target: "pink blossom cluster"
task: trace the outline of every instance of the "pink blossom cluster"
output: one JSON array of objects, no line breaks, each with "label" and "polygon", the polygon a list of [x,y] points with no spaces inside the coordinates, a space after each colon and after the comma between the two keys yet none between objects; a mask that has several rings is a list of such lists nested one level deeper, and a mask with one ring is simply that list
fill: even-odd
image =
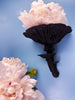
[{"label": "pink blossom cluster", "polygon": [[16,59],[12,58],[11,59],[7,58],[3,58],[2,62],[1,60],[0,63],[0,70],[1,68],[0,73],[0,100],[45,100],[43,94],[39,91],[38,90],[34,91],[32,88],[35,86],[36,82],[36,81],[35,79],[31,79],[29,75],[25,75],[25,74],[27,71],[27,66],[23,63],[17,58]]},{"label": "pink blossom cluster", "polygon": [[18,18],[23,22],[23,27],[27,28],[31,28],[30,27],[42,24],[58,23],[62,23],[67,25],[68,24],[67,19],[65,15],[67,14],[64,13],[64,9],[57,3],[52,2],[47,4],[45,4],[42,0],[38,0],[38,3],[37,1],[33,1],[31,5],[31,8],[28,14],[25,9],[23,13],[22,11],[21,14]]}]

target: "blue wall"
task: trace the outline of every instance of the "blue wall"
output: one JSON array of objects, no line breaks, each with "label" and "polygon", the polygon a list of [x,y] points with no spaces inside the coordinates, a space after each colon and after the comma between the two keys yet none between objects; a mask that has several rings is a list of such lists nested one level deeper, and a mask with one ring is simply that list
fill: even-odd
[{"label": "blue wall", "polygon": [[25,31],[25,28],[22,27],[22,23],[18,20],[18,16],[20,15],[20,12],[24,10],[25,8],[28,12],[30,8],[30,5],[33,0],[0,0],[0,59],[1,61],[3,57],[18,57],[24,62],[29,65],[29,68],[36,68],[38,71],[38,79],[37,86],[40,91],[44,94],[46,98],[45,100],[75,100],[75,63],[75,18],[75,0],[44,0],[45,3],[52,1],[59,3],[64,9],[67,15],[68,21],[70,26],[72,27],[73,31],[72,33],[68,35],[56,46],[57,50],[57,59],[61,60],[60,61],[58,65],[58,67],[60,74],[59,78],[56,79],[52,77],[52,76],[48,68],[48,66],[45,60],[37,56],[39,54],[44,53],[43,48],[44,48],[43,45],[41,45],[29,39],[24,37],[22,33]]}]

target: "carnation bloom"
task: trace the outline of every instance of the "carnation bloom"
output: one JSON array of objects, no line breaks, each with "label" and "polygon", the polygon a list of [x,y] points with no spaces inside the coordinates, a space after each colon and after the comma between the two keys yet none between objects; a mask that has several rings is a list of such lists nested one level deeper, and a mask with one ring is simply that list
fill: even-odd
[{"label": "carnation bloom", "polygon": [[60,7],[58,3],[50,2],[52,3],[44,4],[45,3],[41,0],[38,0],[38,2],[34,1],[32,2],[30,11],[29,12],[28,14],[25,9],[24,12],[21,12],[21,16],[19,16],[19,18],[23,23],[23,27],[30,28],[30,27],[42,24],[58,23],[62,23],[67,25],[68,24],[67,19],[64,12],[64,10],[61,6]]},{"label": "carnation bloom", "polygon": [[44,100],[44,98],[43,94],[39,91],[37,90],[35,91],[32,89],[36,83],[36,80],[35,79],[31,79],[29,75],[25,75],[25,74],[27,71],[27,66],[23,63],[17,58],[16,59],[12,58],[11,59],[7,58],[3,58],[2,62],[1,60],[0,63],[0,70],[1,68],[0,73],[0,100]]}]

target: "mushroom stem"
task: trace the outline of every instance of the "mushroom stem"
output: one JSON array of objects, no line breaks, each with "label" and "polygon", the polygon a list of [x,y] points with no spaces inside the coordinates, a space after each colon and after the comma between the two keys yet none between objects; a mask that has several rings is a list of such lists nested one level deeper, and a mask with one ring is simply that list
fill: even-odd
[{"label": "mushroom stem", "polygon": [[47,51],[47,54],[42,54],[38,56],[41,56],[42,58],[46,58],[46,60],[48,64],[49,68],[52,73],[52,74],[54,77],[58,77],[59,75],[59,73],[57,69],[57,65],[58,61],[56,62],[54,61],[54,57],[56,53],[54,53],[54,48],[52,43],[52,45],[48,44],[45,44],[44,52],[45,51]]}]

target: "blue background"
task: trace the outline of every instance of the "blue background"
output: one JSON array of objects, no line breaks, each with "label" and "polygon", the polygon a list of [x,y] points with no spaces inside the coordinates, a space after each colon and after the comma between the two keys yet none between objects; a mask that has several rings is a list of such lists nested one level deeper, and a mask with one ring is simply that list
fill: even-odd
[{"label": "blue background", "polygon": [[40,54],[45,53],[43,50],[44,46],[37,43],[23,36],[23,32],[25,31],[25,28],[22,27],[22,22],[18,20],[18,16],[21,14],[19,13],[25,9],[28,11],[29,11],[31,3],[34,0],[0,0],[0,59],[1,61],[3,57],[12,57],[19,58],[24,62],[29,65],[29,69],[31,68],[35,68],[38,70],[37,85],[38,89],[45,95],[45,100],[75,100],[75,0],[44,0],[45,3],[48,3],[52,1],[59,3],[64,9],[67,15],[68,20],[69,24],[72,28],[73,29],[72,33],[67,35],[56,47],[57,54],[57,58],[60,62],[58,63],[58,67],[60,74],[59,78],[53,78],[50,72],[46,60],[36,55]]}]

